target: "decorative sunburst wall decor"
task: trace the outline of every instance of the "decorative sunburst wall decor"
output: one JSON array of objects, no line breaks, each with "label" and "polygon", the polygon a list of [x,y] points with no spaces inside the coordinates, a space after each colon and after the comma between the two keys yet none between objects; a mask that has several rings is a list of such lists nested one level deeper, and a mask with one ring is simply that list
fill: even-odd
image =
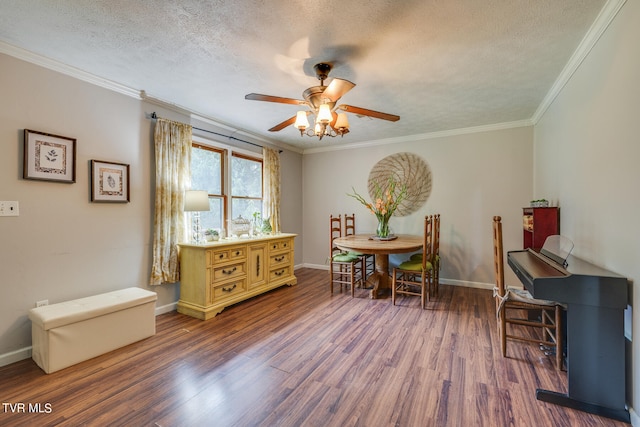
[{"label": "decorative sunburst wall decor", "polygon": [[396,188],[406,185],[407,193],[406,197],[400,204],[394,214],[394,216],[406,216],[414,212],[424,205],[431,192],[432,186],[432,175],[428,164],[420,157],[412,153],[403,152],[391,155],[384,158],[374,165],[370,172],[368,180],[368,191],[371,198],[375,198],[375,190],[376,182],[384,191],[388,186],[389,178],[392,177],[396,183]]}]

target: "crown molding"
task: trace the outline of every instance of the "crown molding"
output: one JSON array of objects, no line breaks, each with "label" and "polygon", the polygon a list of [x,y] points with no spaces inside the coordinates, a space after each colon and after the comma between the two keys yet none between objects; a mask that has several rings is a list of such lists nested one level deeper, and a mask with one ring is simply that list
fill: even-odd
[{"label": "crown molding", "polygon": [[626,2],[626,0],[608,0],[596,19],[578,46],[551,88],[537,109],[532,117],[533,125],[537,124],[547,110],[580,66],[585,59]]},{"label": "crown molding", "polygon": [[117,92],[136,99],[141,99],[141,93],[140,91],[112,81],[97,76],[79,69],[62,63],[46,57],[12,45],[4,42],[0,41],[0,52],[36,65],[46,68],[91,84],[105,88],[109,90]]},{"label": "crown molding", "polygon": [[308,154],[361,148],[392,144],[412,142],[467,134],[485,132],[515,128],[533,126],[533,122],[529,119],[525,120],[508,122],[457,129],[448,130],[398,137],[377,140],[364,142],[341,145],[333,145],[322,147],[307,149],[303,151],[303,154]]}]

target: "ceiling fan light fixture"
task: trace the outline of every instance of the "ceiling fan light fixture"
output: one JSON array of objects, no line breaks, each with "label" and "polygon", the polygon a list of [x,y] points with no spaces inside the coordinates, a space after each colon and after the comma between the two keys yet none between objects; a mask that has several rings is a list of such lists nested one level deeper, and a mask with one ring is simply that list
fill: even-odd
[{"label": "ceiling fan light fixture", "polygon": [[307,113],[304,111],[298,111],[296,116],[296,120],[294,126],[298,129],[300,130],[301,134],[309,127],[309,122],[307,117]]},{"label": "ceiling fan light fixture", "polygon": [[333,118],[331,112],[330,108],[328,104],[322,104],[319,109],[318,111],[317,118],[317,122],[325,124],[327,124],[331,122]]},{"label": "ceiling fan light fixture", "polygon": [[338,131],[340,134],[345,133],[344,131],[349,129],[349,125],[348,120],[346,113],[339,113],[337,116],[337,121],[336,119],[335,127]]},{"label": "ceiling fan light fixture", "polygon": [[[395,122],[399,120],[399,116],[344,104],[337,105],[340,98],[356,85],[352,82],[338,78],[333,78],[327,87],[324,83],[333,66],[329,62],[316,64],[314,68],[320,85],[307,88],[303,93],[304,100],[252,93],[246,95],[244,99],[296,105],[297,106],[306,105],[310,111],[298,111],[296,115],[270,128],[270,132],[279,131],[293,124],[300,132],[300,136],[316,137],[320,140],[325,136],[332,137],[343,136],[350,131],[348,119],[346,113],[337,113],[337,109],[349,113]],[[313,114],[315,118],[313,126],[310,126],[309,114]]]}]

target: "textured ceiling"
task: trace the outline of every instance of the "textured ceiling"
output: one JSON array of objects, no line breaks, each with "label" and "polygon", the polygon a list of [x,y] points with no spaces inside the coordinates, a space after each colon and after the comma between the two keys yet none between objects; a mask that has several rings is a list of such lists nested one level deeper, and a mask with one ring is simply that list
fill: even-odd
[{"label": "textured ceiling", "polygon": [[[606,0],[334,0],[315,1],[309,0],[182,1],[122,0],[91,1],[81,0],[0,0],[0,41],[145,93],[152,97],[187,108],[200,115],[272,141],[278,141],[305,149],[333,144],[347,144],[531,119],[605,4]],[[305,88],[318,84],[312,67],[315,63],[328,61],[336,65],[330,75],[357,83],[339,102],[401,116],[400,122],[391,122],[349,114],[351,132],[343,138],[302,138],[292,126],[274,134],[266,130],[294,115],[299,106],[244,100],[245,95],[250,92],[300,99]]]}]

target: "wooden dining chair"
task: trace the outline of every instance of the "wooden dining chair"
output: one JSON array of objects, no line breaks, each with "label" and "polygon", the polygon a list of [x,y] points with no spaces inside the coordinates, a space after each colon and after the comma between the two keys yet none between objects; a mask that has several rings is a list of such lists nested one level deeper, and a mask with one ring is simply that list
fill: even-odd
[{"label": "wooden dining chair", "polygon": [[[558,302],[536,299],[525,289],[506,287],[504,280],[504,261],[501,216],[493,216],[493,235],[494,261],[496,284],[494,291],[498,329],[500,339],[502,356],[506,358],[507,340],[514,340],[538,344],[542,348],[552,349],[555,354],[555,361],[556,369],[562,369],[563,363],[563,346],[562,323],[563,305]],[[532,335],[531,328],[535,329]]]},{"label": "wooden dining chair", "polygon": [[[438,295],[439,289],[439,273],[441,266],[441,260],[439,251],[440,241],[440,214],[435,214],[431,216],[432,218],[432,228],[431,249],[429,253],[431,258],[428,260],[431,264],[432,268],[432,275],[428,292],[430,298]],[[409,260],[414,261],[422,261],[423,256],[423,252],[412,254]]]},{"label": "wooden dining chair", "polygon": [[431,281],[433,277],[432,253],[433,216],[426,216],[424,220],[423,247],[421,257],[414,257],[414,259],[410,259],[393,268],[392,279],[392,302],[395,306],[397,295],[406,295],[421,296],[421,309],[425,309],[431,287]]},{"label": "wooden dining chair", "polygon": [[355,289],[356,283],[362,282],[362,261],[359,256],[343,251],[336,246],[334,240],[342,236],[342,219],[341,215],[336,216],[330,215],[330,252],[329,256],[330,266],[330,291],[333,295],[334,284],[338,285],[342,291],[343,286],[349,286],[351,290],[351,296],[355,297]]},{"label": "wooden dining chair", "polygon": [[[370,275],[374,273],[375,269],[375,254],[364,254],[359,252],[351,251],[350,253],[357,255],[362,261],[362,265],[361,267],[364,274],[364,278],[365,282]],[[345,220],[344,235],[347,236],[355,234],[355,215],[353,212],[351,215],[345,214],[344,218]]]},{"label": "wooden dining chair", "polygon": [[431,260],[433,269],[432,278],[432,288],[429,295],[437,297],[439,292],[439,274],[441,266],[441,259],[439,250],[440,244],[440,214],[434,214],[433,217],[433,226],[432,249],[432,260]]}]

